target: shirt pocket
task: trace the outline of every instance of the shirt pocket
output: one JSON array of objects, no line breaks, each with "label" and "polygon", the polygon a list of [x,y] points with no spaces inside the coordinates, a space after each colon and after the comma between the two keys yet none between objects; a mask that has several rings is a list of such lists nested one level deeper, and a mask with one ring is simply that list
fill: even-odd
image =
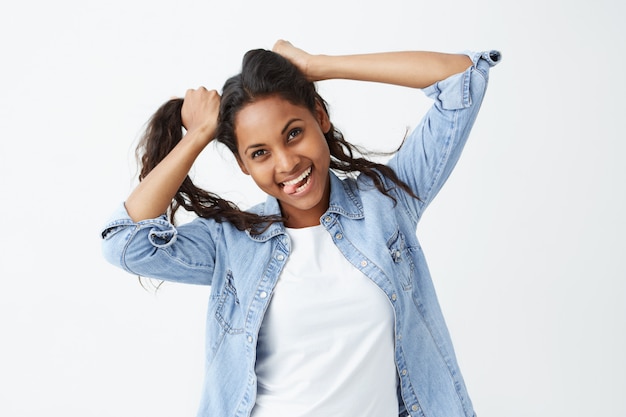
[{"label": "shirt pocket", "polygon": [[244,332],[243,320],[240,303],[238,298],[236,289],[233,282],[232,272],[228,270],[224,286],[218,297],[218,302],[215,314],[216,319],[225,333],[232,334],[240,334]]},{"label": "shirt pocket", "polygon": [[396,229],[395,233],[387,240],[387,249],[393,265],[393,279],[401,285],[403,290],[407,291],[411,290],[415,268],[413,260],[411,247],[407,243],[406,239],[400,230]]}]

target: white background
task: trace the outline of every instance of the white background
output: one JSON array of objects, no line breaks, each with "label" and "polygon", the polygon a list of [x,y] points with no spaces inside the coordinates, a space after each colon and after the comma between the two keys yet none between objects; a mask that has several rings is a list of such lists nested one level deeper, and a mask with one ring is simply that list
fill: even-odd
[{"label": "white background", "polygon": [[[480,417],[575,416],[626,416],[626,302],[624,153],[624,6],[616,1],[399,1],[369,2],[346,1],[78,1],[4,2],[0,9],[0,178],[2,195],[0,237],[0,416],[194,416],[202,380],[204,319],[208,288],[166,284],[156,293],[144,290],[135,277],[106,264],[100,254],[99,228],[134,185],[136,176],[133,150],[146,120],[164,100],[201,85],[219,90],[224,80],[238,71],[243,53],[252,48],[269,48],[282,37],[311,52],[333,54],[415,49],[446,51],[501,49],[504,61],[492,70],[489,90],[466,151],[451,178],[425,216],[418,232],[427,255],[473,402]],[[331,106],[331,118],[350,140],[373,149],[391,150],[400,142],[406,126],[414,126],[430,102],[418,91],[362,83],[331,81],[319,86]],[[262,198],[250,180],[239,173],[227,151],[210,146],[193,172],[197,181],[246,207]]]}]

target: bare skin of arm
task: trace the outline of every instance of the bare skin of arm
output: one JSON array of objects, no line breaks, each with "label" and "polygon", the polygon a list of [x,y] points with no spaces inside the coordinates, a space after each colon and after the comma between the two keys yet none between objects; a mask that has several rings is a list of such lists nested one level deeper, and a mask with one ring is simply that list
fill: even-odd
[{"label": "bare skin of arm", "polygon": [[[278,40],[272,49],[290,60],[312,81],[331,79],[347,79],[386,83],[415,88],[423,88],[433,83],[465,70],[473,63],[464,55],[417,51],[395,52],[337,56],[309,54],[286,41]],[[157,217],[165,212],[199,154],[214,139],[219,108],[220,96],[216,91],[202,87],[196,90],[188,90],[185,96],[182,111],[183,124],[188,131],[179,144],[140,183],[127,198],[125,205],[132,220],[136,222]]]},{"label": "bare skin of arm", "polygon": [[196,159],[201,152],[214,138],[217,125],[220,97],[216,91],[202,87],[196,90],[188,90],[185,96],[181,113],[184,127],[188,131],[179,143],[138,185],[129,196],[125,202],[125,206],[132,220],[136,222],[157,217],[165,212]]},{"label": "bare skin of arm", "polygon": [[415,88],[424,88],[436,82],[463,71],[473,64],[471,60],[467,55],[419,51],[388,52],[367,54],[334,56],[328,55],[313,55],[295,47],[287,41],[280,40],[274,45],[273,50],[291,61],[312,81],[317,81],[331,79],[347,79],[385,83]]}]

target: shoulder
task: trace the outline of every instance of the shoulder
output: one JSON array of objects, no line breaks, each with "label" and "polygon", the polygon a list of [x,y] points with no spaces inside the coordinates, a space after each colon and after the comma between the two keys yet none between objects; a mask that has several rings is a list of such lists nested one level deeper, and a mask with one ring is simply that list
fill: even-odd
[{"label": "shoulder", "polygon": [[244,211],[261,216],[266,214],[266,202],[261,202],[251,207]]}]

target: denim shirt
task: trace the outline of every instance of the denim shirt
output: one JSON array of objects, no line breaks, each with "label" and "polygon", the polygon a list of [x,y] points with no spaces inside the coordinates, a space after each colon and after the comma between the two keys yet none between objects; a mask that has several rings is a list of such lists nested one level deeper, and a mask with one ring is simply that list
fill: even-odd
[{"label": "denim shirt", "polygon": [[[451,341],[435,292],[422,250],[416,236],[416,228],[423,211],[440,189],[456,163],[478,112],[487,84],[489,69],[501,59],[497,51],[469,54],[474,64],[467,70],[425,88],[424,92],[435,101],[433,106],[388,164],[418,195],[416,199],[397,189],[392,192],[397,202],[379,192],[365,176],[339,178],[331,172],[330,205],[320,221],[344,256],[376,284],[389,300],[395,315],[395,359],[399,381],[398,392],[401,415],[437,417],[472,417],[474,411],[458,366]],[[255,403],[256,393],[255,365],[257,337],[275,286],[291,250],[290,240],[282,223],[275,223],[258,236],[240,231],[229,223],[200,218],[176,228],[163,217],[134,223],[121,205],[102,232],[104,257],[132,274],[172,281],[212,286],[207,312],[205,381],[198,417],[249,416]],[[250,210],[263,215],[280,214],[280,206],[275,198],[269,196],[266,202]],[[341,415],[359,415],[359,403]]]}]

